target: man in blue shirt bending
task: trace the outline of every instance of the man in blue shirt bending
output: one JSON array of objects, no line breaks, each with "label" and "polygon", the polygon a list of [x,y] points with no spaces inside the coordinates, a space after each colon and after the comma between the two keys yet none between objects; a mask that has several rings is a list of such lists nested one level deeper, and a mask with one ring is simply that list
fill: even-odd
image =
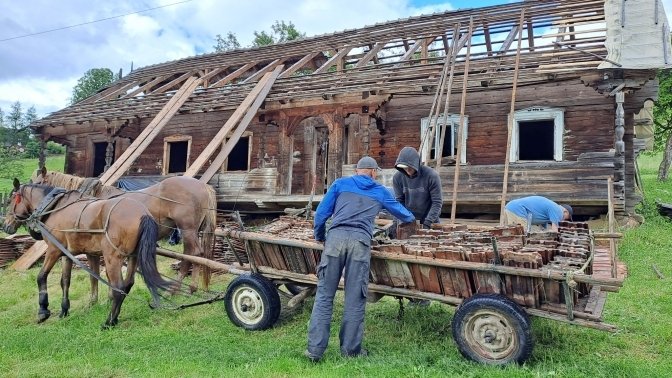
[{"label": "man in blue shirt bending", "polygon": [[506,219],[506,224],[521,224],[527,232],[531,231],[538,231],[549,226],[552,231],[557,231],[559,222],[566,220],[572,220],[573,211],[571,206],[565,204],[560,205],[542,196],[529,196],[510,201],[505,207]]},{"label": "man in blue shirt bending", "polygon": [[[318,281],[317,290],[308,332],[308,345],[305,355],[312,361],[316,362],[320,360],[328,345],[333,308],[333,301],[341,277],[344,271],[344,313],[339,335],[341,352],[344,357],[367,356],[367,351],[361,347],[364,327],[364,317],[370,270],[370,248],[376,216],[383,208],[405,223],[415,221],[413,214],[396,201],[389,190],[375,181],[379,168],[375,160],[370,157],[364,157],[357,163],[355,175],[338,179],[332,184],[316,210],[314,225],[314,236],[317,241],[326,241],[317,271]],[[326,234],[326,222],[331,217],[331,224]]]}]

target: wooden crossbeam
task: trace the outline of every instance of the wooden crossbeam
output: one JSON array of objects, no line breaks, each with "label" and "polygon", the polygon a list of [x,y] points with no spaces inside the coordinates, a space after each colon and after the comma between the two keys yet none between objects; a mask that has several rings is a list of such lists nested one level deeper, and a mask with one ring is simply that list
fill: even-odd
[{"label": "wooden crossbeam", "polygon": [[130,82],[109,93],[103,96],[102,96],[92,102],[97,102],[104,101],[111,98],[115,98],[115,97],[131,88],[136,85],[136,82]]},{"label": "wooden crossbeam", "polygon": [[209,88],[217,88],[225,85],[229,83],[240,76],[251,68],[255,66],[257,62],[249,62],[225,77],[214,83]]},{"label": "wooden crossbeam", "polygon": [[356,63],[354,67],[357,68],[361,67],[365,65],[371,60],[375,58],[377,58],[377,54],[381,51],[388,42],[389,41],[385,41],[383,42],[377,42],[360,60]]},{"label": "wooden crossbeam", "polygon": [[164,106],[157,115],[135,140],[102,176],[100,180],[103,185],[111,185],[123,175],[137,158],[147,147],[161,130],[200,84],[202,80],[191,76]]},{"label": "wooden crossbeam", "polygon": [[201,176],[200,181],[207,183],[218,171],[233,149],[240,139],[249,124],[255,116],[259,108],[270,91],[272,86],[279,75],[283,67],[277,67],[274,71],[265,75],[264,79],[265,83],[263,87],[239,124],[228,140],[224,145],[218,155],[213,159],[205,173]]},{"label": "wooden crossbeam", "polygon": [[273,83],[284,67],[281,65],[276,67],[274,71],[265,75],[257,84],[230,117],[219,131],[212,139],[203,151],[189,167],[183,176],[192,177],[196,176],[201,169],[212,155],[222,144],[226,137],[243,116],[244,113],[251,111],[255,114],[257,109],[248,109],[262,92],[268,82],[272,79]]},{"label": "wooden crossbeam", "polygon": [[[409,60],[418,49],[422,47],[422,46],[425,42],[425,39],[419,39],[415,41],[415,43],[410,47],[409,47],[405,54],[400,58],[398,62],[395,66],[399,66],[404,62]],[[434,38],[432,36],[432,42]]]},{"label": "wooden crossbeam", "polygon": [[303,67],[316,56],[320,53],[317,52],[313,52],[306,55],[298,61],[291,66],[286,70],[280,74],[278,78],[284,78],[288,77]]},{"label": "wooden crossbeam", "polygon": [[183,82],[189,78],[190,77],[194,75],[194,71],[189,71],[172,80],[168,83],[165,84],[153,91],[152,90],[152,94],[160,94],[171,89],[177,85]]},{"label": "wooden crossbeam", "polygon": [[492,44],[490,32],[488,23],[485,20],[483,23],[483,30],[487,53],[488,56],[492,56],[493,49],[492,48]]},{"label": "wooden crossbeam", "polygon": [[264,75],[272,70],[281,64],[287,59],[285,58],[278,58],[273,61],[264,67],[247,78],[241,82],[243,84],[256,81]]},{"label": "wooden crossbeam", "polygon": [[317,74],[324,73],[340,60],[342,59],[351,51],[352,47],[346,46],[344,48],[339,51],[333,56],[325,63],[312,73]]},{"label": "wooden crossbeam", "polygon": [[160,76],[155,78],[149,82],[133,91],[130,93],[123,96],[121,96],[121,98],[125,98],[132,97],[139,93],[143,92],[164,80],[165,76]]},{"label": "wooden crossbeam", "polygon": [[103,97],[107,96],[112,93],[123,87],[128,85],[128,83],[124,84],[118,83],[115,85],[113,85],[105,89],[99,93],[91,96],[88,98],[81,101],[76,104],[80,105],[87,104],[94,102]]},{"label": "wooden crossbeam", "polygon": [[510,47],[514,39],[520,30],[522,30],[522,25],[515,25],[511,30],[503,42],[498,52],[497,51],[497,55],[503,55]]}]

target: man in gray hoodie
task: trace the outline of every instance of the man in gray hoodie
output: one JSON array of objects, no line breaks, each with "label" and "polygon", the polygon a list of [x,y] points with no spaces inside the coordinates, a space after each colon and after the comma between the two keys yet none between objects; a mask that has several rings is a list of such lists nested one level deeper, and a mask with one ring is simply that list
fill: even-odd
[{"label": "man in gray hoodie", "polygon": [[421,165],[420,156],[416,149],[412,147],[404,147],[400,152],[394,167],[399,171],[393,176],[393,186],[396,198],[399,202],[409,209],[425,228],[429,228],[434,223],[439,223],[439,219],[443,202],[442,195],[441,181],[437,172],[433,169],[429,167]]}]

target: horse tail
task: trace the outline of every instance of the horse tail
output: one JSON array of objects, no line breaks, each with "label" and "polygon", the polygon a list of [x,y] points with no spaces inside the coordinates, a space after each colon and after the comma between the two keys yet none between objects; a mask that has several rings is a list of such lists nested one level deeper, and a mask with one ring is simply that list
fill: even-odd
[{"label": "horse tail", "polygon": [[150,215],[142,215],[140,222],[136,250],[138,262],[138,267],[145,283],[149,290],[155,302],[158,303],[159,299],[159,292],[170,289],[172,282],[163,279],[158,270],[156,260],[156,251],[159,232],[158,225]]},{"label": "horse tail", "polygon": [[[203,184],[205,185],[208,197],[207,205],[203,219],[200,226],[199,231],[201,234],[201,245],[204,257],[208,259],[213,259],[214,234],[216,226],[217,204],[215,191],[209,184]],[[211,268],[203,266],[201,270],[202,272],[202,283],[205,290],[207,290],[209,286],[211,275]]]}]

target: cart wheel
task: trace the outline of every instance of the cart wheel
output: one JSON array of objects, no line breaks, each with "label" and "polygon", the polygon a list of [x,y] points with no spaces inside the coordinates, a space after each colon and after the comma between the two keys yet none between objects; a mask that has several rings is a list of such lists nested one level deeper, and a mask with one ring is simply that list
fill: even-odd
[{"label": "cart wheel", "polygon": [[300,285],[296,284],[287,283],[283,286],[293,295],[297,295],[303,291],[309,288],[309,286]]},{"label": "cart wheel", "polygon": [[529,319],[524,311],[515,303],[502,295],[494,294],[483,294],[474,296],[464,301],[456,310],[452,323],[452,330],[453,336],[462,355],[467,358],[480,363],[496,365],[501,365],[513,362],[522,363],[530,356],[533,348],[533,342]]},{"label": "cart wheel", "polygon": [[245,274],[237,277],[229,284],[224,298],[226,311],[228,316],[233,323],[238,326],[250,330],[262,330],[271,327],[277,320],[279,316],[281,308],[280,299],[276,288],[269,280],[258,274]]}]

